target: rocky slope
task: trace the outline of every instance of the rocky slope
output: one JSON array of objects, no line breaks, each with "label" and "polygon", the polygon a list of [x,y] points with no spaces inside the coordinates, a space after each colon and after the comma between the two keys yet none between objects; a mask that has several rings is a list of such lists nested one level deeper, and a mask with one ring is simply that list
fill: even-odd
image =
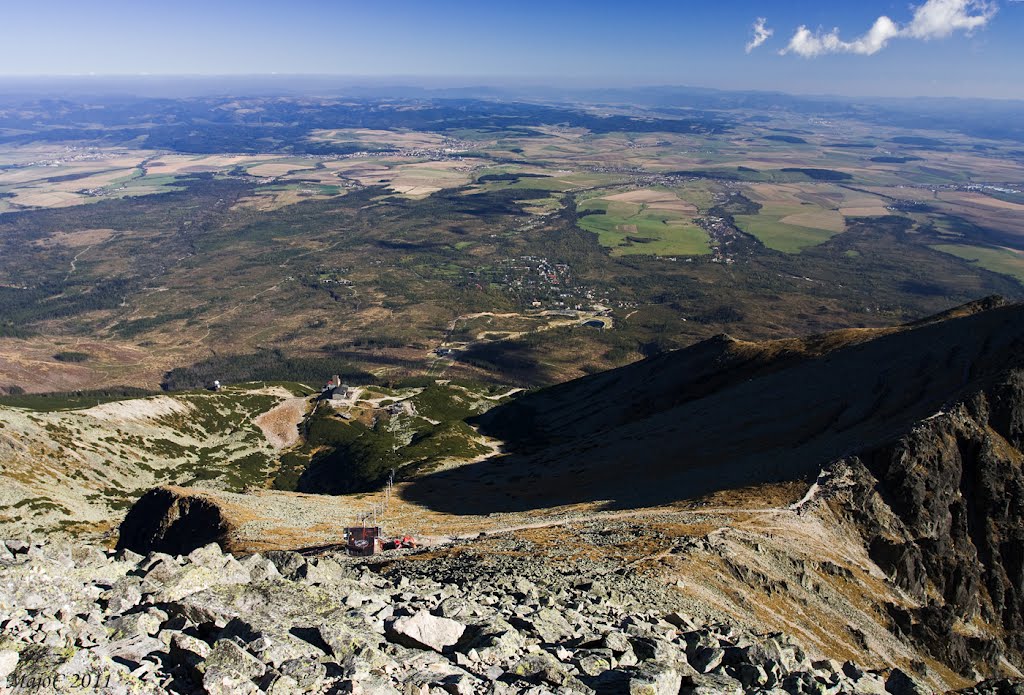
[{"label": "rocky slope", "polygon": [[895,631],[926,647],[936,658],[965,674],[981,663],[995,668],[1007,659],[1019,668],[1024,662],[1024,425],[1024,371],[1015,370],[918,425],[897,441],[859,454],[843,464],[848,465],[848,486],[833,501],[857,526],[871,557],[896,585],[920,602],[913,611],[886,604]]},{"label": "rocky slope", "polygon": [[[396,506],[405,528],[430,517],[436,528],[559,528],[537,546],[538,556],[556,563],[560,544],[571,544],[586,557],[621,551],[620,569],[653,565],[660,580],[695,616],[786,632],[817,658],[852,659],[871,669],[897,665],[936,687],[951,687],[984,677],[1021,676],[1024,585],[1024,455],[1024,308],[988,299],[922,322],[886,330],[843,332],[809,339],[756,344],[720,339],[629,367],[528,395],[479,419],[483,430],[506,437],[507,454],[399,485]],[[125,547],[187,551],[211,539],[241,551],[326,544],[340,536],[342,512],[351,514],[353,499],[338,498],[334,528],[316,499],[206,495],[198,502],[181,490],[151,492],[130,514],[121,531]],[[582,532],[579,523],[610,527],[617,523],[616,509],[637,519],[633,536],[611,547],[600,532]],[[186,534],[174,530],[193,506],[217,518]],[[307,518],[318,530],[305,544],[288,519]]]},{"label": "rocky slope", "polygon": [[[505,438],[504,454],[399,483],[386,515],[389,531],[435,534],[440,545],[414,556],[387,558],[367,567],[327,555],[306,559],[274,548],[324,553],[354,519],[385,499],[382,493],[329,497],[265,491],[251,494],[163,487],[143,495],[121,526],[122,560],[88,551],[84,566],[57,546],[22,552],[2,571],[13,641],[70,649],[76,617],[94,625],[156,611],[146,652],[127,664],[164,688],[237,688],[291,692],[293,672],[262,653],[280,643],[312,649],[323,692],[396,687],[406,692],[777,692],[943,692],[987,678],[1021,677],[1024,661],[1024,307],[987,299],[912,325],[757,344],[724,338],[520,398],[477,419],[482,431]],[[63,562],[67,591],[93,593],[84,613],[45,615],[50,600],[26,603],[28,591]],[[333,624],[361,630],[355,643],[365,644],[370,664],[356,665],[327,638]],[[103,592],[118,582],[148,587],[124,610],[104,604]],[[492,661],[475,638],[508,636],[514,650]],[[190,560],[132,556],[128,550],[192,553]],[[426,624],[452,642],[423,650]],[[238,561],[202,545],[212,541],[238,553],[265,553]],[[186,657],[175,631],[200,641]],[[0,663],[30,663],[19,646]],[[988,685],[974,692],[1012,692],[1016,686]],[[504,621],[498,635],[480,625],[491,619]],[[474,606],[448,612],[456,597]],[[611,633],[624,633],[627,644],[607,642]],[[177,607],[196,591],[194,608]],[[267,601],[285,612],[264,614]]]},{"label": "rocky slope", "polygon": [[[685,613],[675,596],[643,573],[619,572],[606,559],[582,560],[556,567],[544,560],[475,553],[469,545],[461,553],[365,566],[337,556],[306,557],[285,551],[235,558],[211,544],[184,556],[105,552],[93,547],[8,541],[0,546],[3,581],[0,585],[0,679],[14,692],[61,693],[73,688],[106,693],[417,693],[469,695],[475,693],[593,693],[659,695],[743,693],[929,693],[919,675],[895,669],[867,670],[852,662],[810,659],[803,649],[779,634],[753,634],[727,622],[705,623]],[[1012,692],[992,681],[971,692]]]}]

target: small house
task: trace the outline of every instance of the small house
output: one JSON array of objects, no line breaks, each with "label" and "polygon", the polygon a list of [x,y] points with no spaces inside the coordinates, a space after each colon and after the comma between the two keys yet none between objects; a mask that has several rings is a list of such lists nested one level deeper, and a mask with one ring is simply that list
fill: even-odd
[{"label": "small house", "polygon": [[380,527],[352,527],[345,529],[346,549],[349,555],[362,556],[369,556],[378,553],[382,548],[383,539]]}]

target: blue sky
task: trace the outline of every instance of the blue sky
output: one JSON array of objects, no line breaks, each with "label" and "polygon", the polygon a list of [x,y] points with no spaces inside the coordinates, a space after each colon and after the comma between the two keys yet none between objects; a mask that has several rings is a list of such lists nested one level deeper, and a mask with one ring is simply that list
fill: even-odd
[{"label": "blue sky", "polygon": [[[167,3],[111,0],[89,3],[61,0],[31,3],[5,0],[0,25],[0,75],[89,74],[238,74],[295,73],[415,78],[450,84],[527,83],[593,86],[667,84],[857,95],[938,95],[1024,98],[1024,3],[1020,0],[916,0],[912,2],[825,0],[782,1],[722,0],[718,2],[607,2],[600,0],[519,0],[502,2],[297,0],[286,4],[261,0],[177,0]],[[918,31],[913,8],[926,4],[985,19],[971,29]],[[773,35],[749,54],[745,50],[756,18],[764,17]],[[884,15],[894,23],[881,44],[856,43]],[[781,56],[799,26],[808,28],[802,45]],[[831,42],[827,38],[833,27],[839,30]]]}]

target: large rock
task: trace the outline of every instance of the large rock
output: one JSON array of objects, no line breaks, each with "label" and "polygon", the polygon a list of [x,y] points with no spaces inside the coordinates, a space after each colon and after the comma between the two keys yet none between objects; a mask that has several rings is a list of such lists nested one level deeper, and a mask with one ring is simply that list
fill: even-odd
[{"label": "large rock", "polygon": [[254,681],[266,673],[266,666],[260,661],[230,640],[218,640],[202,667],[203,671],[203,688],[211,695],[234,695],[260,692]]},{"label": "large rock", "polygon": [[14,672],[17,667],[19,660],[18,652],[11,650],[2,650],[0,653],[0,683],[9,675]]},{"label": "large rock", "polygon": [[352,506],[335,497],[289,493],[270,490],[257,490],[242,494],[216,490],[165,486],[151,489],[133,505],[120,526],[118,548],[132,550],[144,554],[154,550],[183,555],[212,542],[236,553],[262,552],[311,546],[323,547],[343,543],[343,529],[350,524],[354,511]]},{"label": "large rock", "polygon": [[223,541],[227,528],[227,524],[218,506],[204,497],[179,488],[168,487],[152,489],[140,498],[131,508],[120,526],[117,548],[143,553],[158,551],[179,555],[186,554],[211,542]]},{"label": "large rock", "polygon": [[561,612],[548,608],[542,608],[526,620],[533,632],[538,635],[543,642],[550,643],[556,643],[572,635],[574,630]]},{"label": "large rock", "polygon": [[740,682],[724,674],[708,674],[688,677],[679,691],[680,695],[743,695],[744,689]]},{"label": "large rock", "polygon": [[402,617],[390,623],[387,627],[387,636],[390,640],[413,647],[430,649],[440,652],[457,644],[465,631],[466,626],[457,621],[432,615],[428,611],[424,610],[410,616]]},{"label": "large rock", "polygon": [[630,677],[629,682],[629,695],[679,695],[682,677],[678,670],[668,665],[653,663],[646,663],[637,667]]},{"label": "large rock", "polygon": [[511,670],[511,673],[523,678],[538,681],[557,686],[565,683],[569,679],[569,674],[564,665],[551,655],[544,651],[524,656]]}]

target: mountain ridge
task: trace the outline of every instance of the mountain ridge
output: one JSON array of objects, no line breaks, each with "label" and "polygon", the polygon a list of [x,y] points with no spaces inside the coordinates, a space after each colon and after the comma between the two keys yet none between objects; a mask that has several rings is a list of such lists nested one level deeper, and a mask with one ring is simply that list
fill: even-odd
[{"label": "mountain ridge", "polygon": [[[608,500],[611,506],[666,503],[731,487],[814,477],[822,465],[895,438],[916,423],[1010,369],[1024,365],[1024,306],[992,297],[958,307],[935,317],[888,329],[853,329],[800,339],[747,343],[723,335],[687,348],[526,395],[474,419],[481,432],[505,442],[503,457],[417,479],[405,494],[427,506],[448,511],[442,489],[448,485],[485,482],[500,489],[505,482],[496,471],[503,467],[532,481],[505,499],[492,500],[490,512],[579,501]],[[624,475],[638,491],[625,499],[616,475]],[[547,484],[536,485],[542,471]]]}]

